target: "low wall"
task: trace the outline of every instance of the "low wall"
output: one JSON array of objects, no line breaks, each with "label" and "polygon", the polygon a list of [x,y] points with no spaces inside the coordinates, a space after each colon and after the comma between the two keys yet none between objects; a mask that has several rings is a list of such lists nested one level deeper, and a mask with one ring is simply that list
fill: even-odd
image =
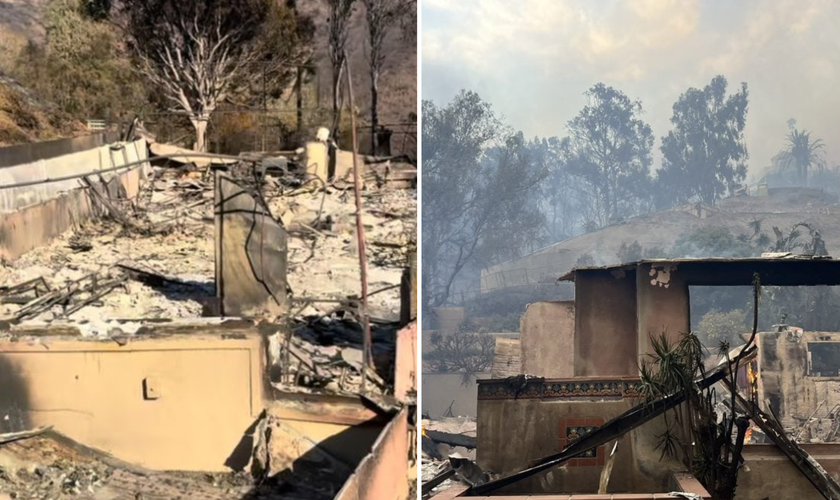
[{"label": "low wall", "polygon": [[[576,438],[640,403],[635,389],[638,379],[613,379],[573,378],[529,382],[519,393],[503,380],[479,381],[476,460],[483,470],[505,475],[524,469],[535,460],[557,453]],[[608,489],[609,493],[667,492],[670,471],[683,469],[682,463],[661,460],[654,443],[662,431],[662,421],[654,420],[631,432],[619,442],[616,459]],[[524,480],[499,491],[508,494],[566,493],[595,493],[608,451],[605,445],[572,460]]]},{"label": "low wall", "polygon": [[394,395],[397,399],[405,401],[410,398],[416,398],[417,384],[417,323],[413,322],[397,332],[396,345],[396,355],[394,373]]},{"label": "low wall", "polygon": [[[747,466],[739,472],[735,500],[787,499],[808,500],[820,500],[824,498],[806,478],[774,444],[752,444],[744,446],[744,456]],[[834,479],[840,481],[840,443],[826,443],[824,444],[800,444]]]},{"label": "low wall", "polygon": [[[261,336],[250,327],[228,327],[210,324],[193,334],[169,334],[170,328],[162,326],[151,327],[147,334],[127,338],[123,341],[44,336],[0,341],[0,414],[8,419],[0,419],[0,426],[6,431],[51,425],[58,431],[85,445],[111,454],[120,459],[156,470],[188,470],[223,471],[263,408],[264,360]],[[250,447],[240,448],[247,464]]]},{"label": "low wall", "polygon": [[119,140],[119,134],[107,132],[105,133],[91,134],[78,137],[35,142],[15,145],[0,148],[0,168],[29,163],[96,148]]},{"label": "low wall", "polygon": [[[45,244],[50,240],[85,220],[93,212],[93,204],[79,178],[16,188],[0,189],[0,258],[12,260],[32,249]],[[118,144],[119,147],[103,146],[88,150],[0,169],[0,185],[4,185],[60,177],[111,168],[147,158],[146,143],[142,140]],[[118,180],[121,193],[128,198],[136,196],[148,170],[144,166],[102,175],[105,180]]]},{"label": "low wall", "polygon": [[409,472],[409,440],[411,436],[409,432],[408,410],[404,407],[384,429],[375,442],[371,451],[361,462],[336,496],[335,500],[366,500],[370,499],[393,500],[403,500],[408,498],[408,483],[409,475],[416,477],[415,471]]},{"label": "low wall", "polygon": [[[138,141],[99,146],[86,150],[21,164],[0,168],[0,185],[4,185],[66,176],[116,167],[130,162],[148,158],[145,141]],[[0,190],[0,213],[8,213],[51,200],[62,194],[80,187],[80,179],[74,179]],[[115,174],[104,174],[106,180]]]}]

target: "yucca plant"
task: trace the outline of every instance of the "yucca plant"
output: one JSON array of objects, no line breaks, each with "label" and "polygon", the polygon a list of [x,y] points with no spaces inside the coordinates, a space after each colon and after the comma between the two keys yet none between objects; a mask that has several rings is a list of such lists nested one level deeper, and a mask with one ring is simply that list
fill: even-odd
[{"label": "yucca plant", "polygon": [[[664,332],[657,336],[651,336],[652,353],[640,364],[640,391],[647,401],[681,392],[686,395],[684,403],[664,414],[665,431],[660,435],[657,447],[662,458],[679,456],[687,467],[711,494],[713,500],[730,500],[734,498],[738,471],[741,465],[741,451],[749,420],[735,415],[735,395],[728,402],[730,411],[720,416],[716,410],[719,400],[713,387],[701,391],[697,382],[707,377],[703,362],[705,349],[694,332],[684,333],[674,342]],[[731,359],[729,342],[721,341],[717,355],[733,367],[729,374],[731,387],[737,387],[736,378],[742,359],[754,343],[757,331],[757,315],[760,283],[757,274],[754,278],[754,302],[753,332],[746,345]]]}]

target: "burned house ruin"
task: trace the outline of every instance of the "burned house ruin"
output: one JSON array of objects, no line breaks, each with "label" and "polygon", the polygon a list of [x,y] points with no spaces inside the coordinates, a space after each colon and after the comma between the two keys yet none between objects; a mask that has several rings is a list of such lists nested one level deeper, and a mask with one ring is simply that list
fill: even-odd
[{"label": "burned house ruin", "polygon": [[2,263],[0,354],[0,492],[13,492],[17,498],[278,498],[405,499],[412,475],[416,332],[410,312],[400,317],[400,303],[411,305],[410,288],[400,287],[408,249],[394,243],[413,229],[414,193],[377,183],[372,167],[365,171],[370,199],[371,283],[374,291],[367,314],[373,317],[370,365],[364,366],[357,251],[352,242],[354,205],[341,194],[353,184],[312,183],[305,158],[291,157],[269,164],[286,166],[266,173],[260,158],[250,159],[177,151],[152,157],[145,139],[103,137],[0,149],[0,252]]},{"label": "burned house ruin", "polygon": [[[770,257],[735,259],[657,259],[604,267],[579,267],[559,279],[574,282],[574,301],[531,304],[523,316],[519,343],[520,375],[478,381],[476,445],[476,464],[493,479],[485,487],[456,482],[435,490],[434,500],[458,498],[465,495],[514,499],[537,498],[710,498],[709,492],[676,459],[663,456],[656,443],[668,424],[660,416],[623,432],[616,440],[562,459],[562,463],[525,477],[523,471],[563,454],[571,445],[622,425],[621,419],[643,407],[639,365],[652,351],[651,337],[661,335],[676,341],[682,333],[691,331],[690,286],[750,286],[758,275],[762,287],[837,286],[840,282],[840,263],[830,258],[776,255]],[[840,475],[837,435],[838,332],[809,332],[782,324],[776,331],[758,332],[754,360],[742,367],[738,378],[739,394],[748,399],[754,391],[762,413],[778,415],[793,446],[810,456],[826,475],[815,480],[835,483]],[[753,424],[742,454],[746,467],[739,472],[736,498],[822,498],[826,492],[812,486],[814,471],[804,474],[778,447]],[[611,471],[605,489],[603,473],[608,463]],[[717,356],[710,356],[711,368],[719,364]],[[505,482],[521,473],[522,479]]]}]

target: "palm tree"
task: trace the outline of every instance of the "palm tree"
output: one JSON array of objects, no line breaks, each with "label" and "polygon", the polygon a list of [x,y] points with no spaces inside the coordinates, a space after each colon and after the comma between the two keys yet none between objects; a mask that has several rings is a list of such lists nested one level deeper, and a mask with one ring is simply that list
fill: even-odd
[{"label": "palm tree", "polygon": [[819,139],[812,140],[810,132],[803,130],[792,128],[787,137],[787,149],[781,152],[781,165],[782,169],[794,167],[799,178],[804,184],[807,180],[808,170],[814,168],[823,168],[824,162],[822,155],[823,141]]}]

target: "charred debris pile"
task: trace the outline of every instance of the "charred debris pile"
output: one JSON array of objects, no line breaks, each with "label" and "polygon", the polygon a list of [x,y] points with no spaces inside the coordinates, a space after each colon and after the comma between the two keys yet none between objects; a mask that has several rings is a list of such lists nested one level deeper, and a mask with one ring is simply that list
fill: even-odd
[{"label": "charred debris pile", "polygon": [[[186,330],[228,323],[248,324],[265,336],[267,381],[273,393],[360,398],[378,414],[391,417],[412,401],[393,399],[397,332],[413,319],[407,311],[414,296],[411,268],[416,241],[416,168],[405,158],[358,157],[361,172],[359,200],[355,199],[351,155],[328,156],[323,142],[323,155],[313,156],[309,147],[293,152],[239,156],[171,154],[174,147],[154,143],[137,196],[127,197],[118,184],[93,176],[79,178],[79,188],[87,190],[93,213],[60,237],[13,260],[0,262],[0,335],[8,341],[28,341],[47,335],[124,343],[133,336],[143,336],[159,324],[175,324]],[[167,473],[147,470],[113,459],[45,427],[23,437],[0,433],[2,456],[16,463],[0,463],[0,491],[14,491],[18,498],[131,498],[227,498],[332,498],[352,469],[329,480],[309,475],[302,469],[269,484],[247,471],[223,473]],[[360,224],[366,234],[367,309],[362,298],[358,232]],[[228,197],[221,179],[238,191]],[[225,205],[233,198],[250,209]],[[370,341],[365,340],[366,318],[370,325]],[[358,200],[363,208],[360,220],[356,217]]]},{"label": "charred debris pile", "polygon": [[[282,155],[246,154],[239,158],[209,155],[152,160],[148,176],[136,197],[127,199],[90,176],[79,180],[90,192],[97,214],[44,247],[36,248],[12,262],[0,262],[0,316],[6,335],[24,336],[40,327],[65,328],[85,336],[104,338],[134,335],[146,320],[221,321],[232,314],[220,310],[215,246],[219,239],[214,213],[214,176],[223,175],[233,179],[268,209],[260,217],[270,216],[289,236],[278,244],[285,255],[286,307],[265,308],[249,319],[258,323],[283,323],[290,327],[283,339],[272,339],[271,348],[278,365],[272,370],[273,382],[285,386],[353,392],[359,382],[362,336],[361,293],[352,178],[346,155],[339,155],[338,174],[329,175],[329,159],[314,159],[303,149]],[[416,170],[405,158],[359,158],[363,161],[362,222],[367,233],[369,316],[371,320],[373,361],[392,359],[394,331],[399,327],[401,297],[400,284],[416,244],[416,195],[413,187]],[[151,150],[172,153],[167,145],[153,144]],[[373,372],[375,387],[385,382]]]}]

